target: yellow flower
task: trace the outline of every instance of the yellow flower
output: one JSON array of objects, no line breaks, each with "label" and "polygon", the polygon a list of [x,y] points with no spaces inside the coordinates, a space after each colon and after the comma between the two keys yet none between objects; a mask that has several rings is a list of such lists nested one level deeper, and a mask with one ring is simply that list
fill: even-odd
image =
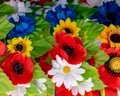
[{"label": "yellow flower", "polygon": [[111,24],[109,27],[104,26],[106,27],[105,28],[98,38],[101,42],[102,43],[106,43],[110,45],[110,47],[118,49],[116,48],[120,48],[120,27],[117,27]]},{"label": "yellow flower", "polygon": [[8,51],[13,52],[19,52],[26,56],[29,56],[30,58],[30,51],[34,48],[31,46],[32,42],[27,38],[24,38],[24,39],[20,37],[18,38],[14,38],[11,40],[6,41],[8,42],[7,48],[8,46]]},{"label": "yellow flower", "polygon": [[80,34],[77,33],[81,30],[79,29],[81,28],[77,27],[77,23],[75,22],[71,22],[70,18],[67,18],[66,21],[60,20],[59,24],[60,23],[58,26],[57,24],[55,28],[54,26],[54,31],[53,35],[54,35],[58,32],[67,32],[65,33],[72,35],[70,36],[76,37]]}]

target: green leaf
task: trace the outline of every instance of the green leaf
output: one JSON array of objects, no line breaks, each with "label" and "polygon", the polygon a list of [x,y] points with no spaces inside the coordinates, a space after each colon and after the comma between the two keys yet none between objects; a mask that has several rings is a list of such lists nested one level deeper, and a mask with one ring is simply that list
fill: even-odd
[{"label": "green leaf", "polygon": [[[27,89],[27,94],[24,96],[52,96],[54,93],[54,86],[52,82],[44,73],[41,69],[38,64],[35,64],[33,74],[34,74],[33,77],[34,75],[33,80],[31,84],[31,87]],[[34,81],[41,78],[46,78],[47,80],[44,84],[46,85],[47,89],[48,90],[43,91],[38,88],[35,84],[34,82],[36,82]]]},{"label": "green leaf", "polygon": [[0,7],[0,16],[9,15],[13,13],[14,12],[14,8],[11,6],[4,3],[5,4],[1,4]]},{"label": "green leaf", "polygon": [[14,89],[14,87],[12,83],[3,71],[0,69],[0,96],[8,96],[4,94],[6,94],[6,92],[8,92]]},{"label": "green leaf", "polygon": [[48,50],[52,49],[52,45],[43,39],[38,40],[40,39],[36,40],[38,41],[34,40],[36,41],[32,41],[32,45],[34,49],[31,51],[31,56],[34,58],[36,58],[46,53],[47,51],[48,53]]},{"label": "green leaf", "polygon": [[95,40],[100,34],[103,30],[104,28],[104,26],[96,22],[88,20],[77,20],[77,24],[79,24],[77,26],[81,28],[81,32],[80,30],[79,35],[83,40],[86,40],[95,41]]},{"label": "green leaf", "polygon": [[99,46],[98,46],[95,44],[87,40],[85,41],[84,42],[84,46],[87,51],[87,57],[85,59],[87,60],[88,59],[98,51],[100,50]]},{"label": "green leaf", "polygon": [[97,12],[97,8],[91,8],[83,6],[77,5],[72,5],[74,4],[70,5],[67,6],[69,6],[75,10],[77,20],[78,18],[79,20],[81,15],[83,17],[82,20],[83,18],[86,19],[92,15],[96,12]]},{"label": "green leaf", "polygon": [[1,39],[5,38],[6,34],[14,27],[14,25],[8,22],[6,19],[2,18],[0,20],[0,39]]},{"label": "green leaf", "polygon": [[99,67],[99,66],[104,64],[108,59],[109,61],[109,57],[103,50],[99,50],[94,56],[95,60],[95,67]]},{"label": "green leaf", "polygon": [[86,81],[88,78],[99,78],[99,75],[96,68],[90,65],[86,62],[83,62],[81,67],[85,69],[85,73],[82,75]]},{"label": "green leaf", "polygon": [[99,79],[93,78],[92,81],[94,83],[94,87],[91,89],[96,90],[100,90],[106,87],[103,82]]}]

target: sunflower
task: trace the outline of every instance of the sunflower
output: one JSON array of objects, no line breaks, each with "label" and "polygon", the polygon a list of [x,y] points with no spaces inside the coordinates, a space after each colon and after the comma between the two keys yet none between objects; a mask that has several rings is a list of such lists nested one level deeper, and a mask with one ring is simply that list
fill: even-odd
[{"label": "sunflower", "polygon": [[71,35],[71,36],[76,37],[80,34],[77,33],[81,30],[79,29],[81,28],[77,27],[77,23],[75,22],[71,22],[71,19],[69,18],[67,18],[66,21],[62,20],[61,19],[58,26],[57,24],[55,28],[54,26],[54,31],[53,35],[54,35],[58,32],[64,32]]},{"label": "sunflower", "polygon": [[120,27],[115,27],[115,26],[111,24],[109,27],[105,27],[104,31],[102,32],[98,38],[101,42],[102,43],[108,44],[110,47],[118,49],[119,47],[120,49]]},{"label": "sunflower", "polygon": [[30,57],[30,51],[34,48],[31,46],[32,42],[27,38],[24,38],[24,39],[20,37],[18,38],[13,38],[12,40],[8,40],[8,46],[7,46],[9,51],[12,52],[17,52],[15,51],[22,53],[22,54]]}]

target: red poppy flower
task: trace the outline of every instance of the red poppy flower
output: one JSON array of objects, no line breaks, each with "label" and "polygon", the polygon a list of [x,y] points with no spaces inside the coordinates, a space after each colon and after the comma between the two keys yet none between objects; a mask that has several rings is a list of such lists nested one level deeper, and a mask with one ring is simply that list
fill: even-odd
[{"label": "red poppy flower", "polygon": [[0,57],[4,55],[5,55],[5,54],[7,50],[7,48],[5,44],[1,41],[0,42]]},{"label": "red poppy flower", "polygon": [[120,49],[118,50],[112,49],[114,48],[111,48],[103,50],[110,56],[109,60],[103,65],[98,68],[98,71],[100,75],[100,78],[104,83],[105,84],[109,87],[116,88],[120,88]]},{"label": "red poppy flower", "polygon": [[33,64],[32,60],[28,57],[26,57],[21,54],[16,52],[17,53],[10,53],[7,57],[2,63],[2,68],[3,70],[7,75],[14,85],[20,84],[24,84],[29,83],[33,76],[32,69],[33,71]]},{"label": "red poppy flower", "polygon": [[87,53],[85,49],[82,44],[82,42],[79,38],[75,37],[74,38],[72,37],[68,34],[62,33],[61,32],[59,33],[60,32],[56,33],[55,39],[58,44],[59,45],[53,45],[53,49],[49,52],[51,57],[51,58],[55,60],[56,59],[55,56],[58,55],[63,58],[71,64],[78,64],[82,62],[86,56]]}]

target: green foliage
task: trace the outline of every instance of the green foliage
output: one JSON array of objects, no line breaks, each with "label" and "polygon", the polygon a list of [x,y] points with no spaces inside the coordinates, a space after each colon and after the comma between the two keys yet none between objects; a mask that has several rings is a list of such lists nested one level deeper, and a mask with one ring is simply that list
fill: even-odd
[{"label": "green foliage", "polygon": [[[34,79],[31,83],[31,87],[27,89],[27,94],[24,96],[52,96],[54,93],[54,87],[52,82],[44,73],[41,69],[38,64],[35,64],[33,73],[34,77],[33,76]],[[34,82],[36,82],[34,81],[41,78],[46,78],[47,80],[44,84],[46,85],[47,89],[48,90],[43,91],[36,86]]]},{"label": "green foliage", "polygon": [[32,50],[31,54],[32,58],[35,58],[44,54],[52,48],[52,44],[54,44],[54,40],[52,35],[51,37],[49,30],[50,32],[50,26],[48,22],[47,21],[46,22],[44,18],[40,17],[36,17],[36,22],[35,26],[36,28],[35,32],[29,35],[28,36],[31,41],[32,41],[32,45],[34,49]]},{"label": "green foliage", "polygon": [[87,19],[88,18],[96,12],[97,12],[97,8],[91,8],[83,6],[77,5],[68,5],[75,10],[77,20],[78,19],[80,19],[82,15],[82,19]]},{"label": "green foliage", "polygon": [[105,53],[105,52],[101,50],[99,51],[94,55],[95,61],[95,67],[99,67],[99,66],[104,64],[109,58],[110,57],[106,54]]},{"label": "green foliage", "polygon": [[91,89],[95,90],[99,90],[104,88],[105,86],[101,80],[99,79],[99,75],[97,69],[94,67],[90,65],[86,62],[83,62],[81,67],[85,69],[85,73],[82,75],[86,81],[88,78],[92,78],[92,82],[94,83],[94,87]]},{"label": "green foliage", "polygon": [[88,59],[98,51],[100,50],[99,46],[95,45],[94,43],[87,40],[84,41],[84,46],[87,51],[87,57],[85,59],[87,60]]},{"label": "green foliage", "polygon": [[8,92],[14,89],[14,87],[12,83],[3,71],[0,69],[0,96],[7,96],[6,92]]},{"label": "green foliage", "polygon": [[78,27],[82,28],[81,29],[80,33],[79,31],[79,36],[84,40],[88,40],[93,41],[98,37],[103,30],[104,28],[104,26],[96,22],[88,20],[77,20]]},{"label": "green foliage", "polygon": [[99,77],[99,75],[96,68],[90,65],[86,62],[83,62],[81,67],[85,69],[85,74],[84,72],[83,76],[86,81],[88,78],[94,78],[98,79]]},{"label": "green foliage", "polygon": [[5,19],[4,18],[0,18],[0,39],[6,38],[5,37],[10,30],[14,27],[14,25],[10,23]]},{"label": "green foliage", "polygon": [[1,4],[0,7],[0,16],[9,15],[13,13],[14,12],[14,8],[12,6],[5,4]]}]

